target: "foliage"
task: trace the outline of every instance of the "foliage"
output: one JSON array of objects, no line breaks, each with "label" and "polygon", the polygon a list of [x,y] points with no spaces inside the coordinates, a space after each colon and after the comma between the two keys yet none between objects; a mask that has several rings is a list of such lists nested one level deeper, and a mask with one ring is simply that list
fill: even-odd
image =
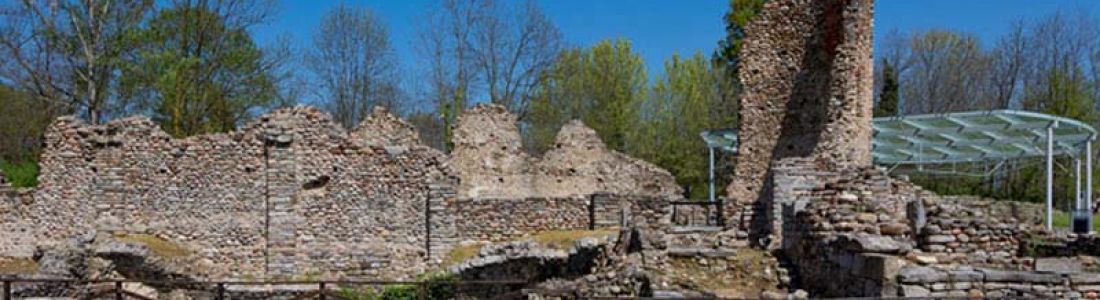
[{"label": "foliage", "polygon": [[380,18],[368,9],[356,9],[341,3],[322,18],[321,24],[314,34],[313,46],[306,55],[308,67],[317,79],[317,92],[320,97],[322,106],[326,108],[337,122],[349,129],[359,124],[375,105],[387,106],[393,111],[400,111],[397,101],[396,62],[390,43],[388,30]]},{"label": "foliage", "polygon": [[178,137],[204,133],[230,131],[253,114],[254,109],[271,107],[277,104],[277,87],[271,72],[274,67],[264,56],[264,52],[255,45],[246,28],[236,25],[210,7],[198,5],[180,5],[159,11],[135,37],[142,46],[125,66],[122,87],[125,96],[134,100],[142,107],[149,110],[167,133]]},{"label": "foliage", "polygon": [[730,78],[736,78],[736,74],[738,69],[740,50],[742,46],[743,40],[746,36],[745,28],[752,19],[760,13],[766,0],[729,0],[730,10],[723,17],[726,29],[726,36],[723,40],[719,41],[719,46],[714,55],[715,63],[723,66],[727,72],[732,75]]},{"label": "foliage", "polygon": [[120,66],[125,57],[135,49],[131,36],[153,8],[153,0],[61,0],[56,1],[11,1],[0,8],[0,54],[11,63],[0,69],[0,82],[11,85],[32,96],[39,106],[60,107],[79,114],[94,124],[100,123],[112,113],[120,113],[126,106],[117,96]]},{"label": "foliage", "polygon": [[706,198],[708,178],[708,159],[707,147],[699,134],[705,130],[729,126],[728,116],[717,112],[712,108],[724,105],[723,100],[719,93],[720,71],[714,70],[700,52],[685,60],[676,54],[666,62],[664,76],[654,84],[650,98],[644,104],[628,152],[655,164],[670,171],[681,185],[690,186],[695,198]]},{"label": "foliage", "polygon": [[[1065,211],[1058,210],[1054,212],[1054,216],[1052,220],[1052,225],[1056,228],[1072,229],[1072,219],[1071,214]],[[1093,232],[1100,232],[1100,214],[1095,214],[1097,215],[1093,215]]]},{"label": "foliage", "polygon": [[16,162],[11,162],[3,160],[0,160],[0,168],[3,172],[2,176],[8,180],[12,187],[36,187],[38,183],[39,168],[36,161],[28,160]]},{"label": "foliage", "polygon": [[427,299],[456,299],[456,284],[459,279],[455,275],[448,273],[431,273],[421,276],[420,280],[424,281],[426,286]]},{"label": "foliage", "polygon": [[32,161],[37,159],[42,143],[42,135],[54,117],[64,111],[64,107],[47,102],[37,101],[28,95],[5,85],[0,85],[0,117],[0,140],[0,160],[6,160],[12,162]]},{"label": "foliage", "polygon": [[380,300],[404,300],[419,299],[419,288],[415,285],[386,285],[381,294]]},{"label": "foliage", "polygon": [[623,151],[626,147],[628,137],[637,123],[637,109],[646,98],[648,77],[641,55],[635,52],[630,42],[626,40],[603,40],[589,49],[577,48],[565,50],[555,65],[545,73],[535,94],[530,113],[524,128],[529,148],[541,153],[552,143],[559,128],[568,121],[578,119],[595,130],[607,145],[612,149]]},{"label": "foliage", "polygon": [[455,122],[458,114],[478,97],[488,96],[487,101],[505,106],[522,120],[526,119],[533,93],[537,90],[542,74],[553,65],[563,47],[563,39],[559,30],[532,0],[518,1],[477,0],[473,1],[444,0],[429,12],[420,31],[419,52],[427,63],[428,74],[424,77],[429,81],[426,100],[434,104],[437,112],[443,123],[444,136],[447,141],[446,149],[450,149],[451,128]]},{"label": "foliage", "polygon": [[879,96],[879,100],[875,105],[873,113],[874,117],[883,117],[896,116],[898,113],[899,87],[896,69],[887,61],[883,59],[883,84]]}]

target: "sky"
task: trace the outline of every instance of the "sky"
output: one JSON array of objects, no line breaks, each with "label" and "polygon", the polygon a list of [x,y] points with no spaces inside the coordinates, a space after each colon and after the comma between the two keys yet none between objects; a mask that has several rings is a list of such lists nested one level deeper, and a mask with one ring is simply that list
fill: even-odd
[{"label": "sky", "polygon": [[[728,0],[620,0],[538,0],[546,15],[558,26],[569,46],[591,46],[602,39],[628,38],[644,59],[651,75],[660,74],[664,60],[676,53],[687,56],[699,52],[709,56],[725,34],[721,16],[728,10]],[[1073,13],[1082,12],[1100,16],[1100,1],[1094,0],[877,0],[876,4],[875,27],[876,37],[881,37],[892,30],[906,32],[939,28],[953,29],[973,33],[985,43],[991,43],[1007,30],[1010,23],[1018,19],[1035,19],[1060,11]],[[392,44],[402,70],[411,71],[422,65],[414,47],[425,11],[437,4],[437,0],[349,0],[343,2],[352,6],[369,8],[383,19],[390,31]],[[261,44],[268,43],[280,36],[289,36],[299,49],[308,46],[323,14],[340,2],[334,1],[309,1],[280,1],[279,13],[270,23],[254,28],[254,33]]]}]

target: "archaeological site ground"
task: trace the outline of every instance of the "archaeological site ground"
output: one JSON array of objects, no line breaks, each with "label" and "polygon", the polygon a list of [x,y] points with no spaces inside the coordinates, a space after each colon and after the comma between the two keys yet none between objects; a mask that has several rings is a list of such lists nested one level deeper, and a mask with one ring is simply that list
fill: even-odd
[{"label": "archaeological site ground", "polygon": [[0,179],[0,274],[4,297],[123,297],[130,299],[579,299],[605,297],[806,299],[811,297],[1100,298],[1100,236],[1046,230],[1042,205],[958,196],[940,196],[872,164],[873,0],[770,0],[747,28],[742,51],[739,137],[732,181],[725,189],[728,196],[713,202],[688,201],[670,171],[608,148],[594,130],[578,120],[563,125],[547,153],[536,156],[524,151],[516,116],[500,105],[479,104],[463,111],[453,129],[453,151],[446,154],[424,144],[411,124],[380,107],[350,132],[319,109],[303,106],[272,111],[231,132],[174,139],[149,118],[129,117],[94,126],[74,117],[57,118],[45,133],[38,188],[12,188]]}]

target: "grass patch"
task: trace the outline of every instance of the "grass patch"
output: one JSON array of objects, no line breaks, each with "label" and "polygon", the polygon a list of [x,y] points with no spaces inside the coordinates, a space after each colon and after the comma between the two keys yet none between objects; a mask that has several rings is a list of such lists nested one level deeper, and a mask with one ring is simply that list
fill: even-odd
[{"label": "grass patch", "polygon": [[129,234],[116,234],[114,237],[120,241],[144,244],[155,254],[159,256],[168,258],[188,256],[191,253],[185,248],[179,245],[152,235],[146,234],[139,234],[131,233]]},{"label": "grass patch", "polygon": [[457,246],[451,249],[444,260],[442,265],[452,265],[460,263],[472,258],[476,256],[484,245],[480,244],[473,244],[467,245]]},{"label": "grass patch", "polygon": [[3,171],[3,175],[11,185],[13,187],[36,187],[38,183],[39,168],[37,162],[30,160],[19,162],[11,162],[0,160],[0,169]]},{"label": "grass patch", "polygon": [[35,272],[39,269],[37,263],[31,259],[27,258],[4,257],[0,257],[0,274],[30,274]]},{"label": "grass patch", "polygon": [[[1055,228],[1071,229],[1072,216],[1069,212],[1055,210],[1053,216],[1052,223]],[[1093,217],[1093,228],[1092,228],[1094,232],[1100,232],[1100,214],[1094,214]]]},{"label": "grass patch", "polygon": [[[710,262],[704,265],[696,258],[673,258],[669,260],[668,268],[656,271],[665,274],[672,284],[715,293],[719,298],[752,299],[760,297],[760,292],[765,290],[780,291],[778,277],[773,268],[772,273],[763,272],[768,268],[772,268],[765,261],[771,259],[765,251],[751,248],[737,248],[735,256],[728,258],[704,258]],[[726,268],[715,268],[720,264]]]},{"label": "grass patch", "polygon": [[533,240],[549,248],[563,250],[573,248],[576,242],[582,238],[593,237],[597,237],[617,234],[618,230],[605,229],[601,230],[584,230],[562,231],[549,231],[541,232],[522,240]]}]

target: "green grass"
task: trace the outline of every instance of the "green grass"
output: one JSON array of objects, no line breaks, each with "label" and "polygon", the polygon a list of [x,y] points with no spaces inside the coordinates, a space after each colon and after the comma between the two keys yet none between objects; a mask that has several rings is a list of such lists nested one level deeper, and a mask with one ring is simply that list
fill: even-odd
[{"label": "green grass", "polygon": [[3,175],[11,185],[13,187],[36,187],[38,184],[38,179],[39,169],[37,162],[29,160],[20,162],[11,162],[0,160],[0,168],[3,172]]},{"label": "green grass", "polygon": [[189,255],[190,253],[186,248],[166,240],[147,234],[134,234],[117,234],[114,238],[124,242],[137,243],[146,245],[156,255],[167,258],[181,257]]},{"label": "green grass", "polygon": [[[1070,229],[1072,220],[1069,212],[1061,211],[1055,211],[1053,216],[1052,223],[1055,228]],[[1093,232],[1100,232],[1100,214],[1093,215]]]}]

